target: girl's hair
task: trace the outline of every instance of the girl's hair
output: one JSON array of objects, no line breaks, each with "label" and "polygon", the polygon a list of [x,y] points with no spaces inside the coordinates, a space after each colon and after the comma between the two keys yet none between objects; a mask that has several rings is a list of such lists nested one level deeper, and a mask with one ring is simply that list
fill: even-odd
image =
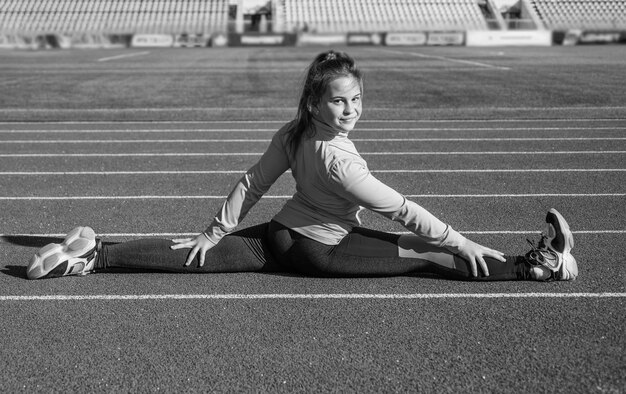
[{"label": "girl's hair", "polygon": [[331,82],[340,77],[352,77],[356,79],[361,86],[361,91],[363,90],[362,79],[362,73],[355,65],[354,61],[350,56],[343,52],[331,51],[319,54],[308,67],[301,94],[295,119],[292,121],[289,134],[287,137],[287,144],[290,148],[291,155],[294,156],[303,137],[303,136],[310,137],[316,132],[313,127],[311,111],[313,107],[317,106],[325,92]]}]

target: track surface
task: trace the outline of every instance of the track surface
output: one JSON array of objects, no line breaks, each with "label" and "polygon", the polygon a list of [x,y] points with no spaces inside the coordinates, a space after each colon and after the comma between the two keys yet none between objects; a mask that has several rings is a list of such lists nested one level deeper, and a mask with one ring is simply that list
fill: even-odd
[{"label": "track surface", "polygon": [[[43,281],[25,280],[25,265],[37,248],[55,241],[76,225],[89,225],[109,241],[149,236],[172,237],[193,234],[204,228],[238,176],[256,160],[277,128],[293,116],[303,69],[322,48],[26,52],[0,52],[0,205],[2,212],[0,251],[0,392],[224,391],[229,392],[626,392],[625,285],[626,103],[625,47],[591,46],[570,48],[347,48],[365,70],[365,111],[353,138],[375,174],[474,240],[515,255],[527,252],[526,238],[537,238],[547,208],[556,207],[568,220],[574,232],[580,277],[573,283],[500,282],[474,283],[425,276],[369,279],[322,279],[258,274],[182,275],[139,272],[119,272]],[[293,183],[286,173],[250,213],[243,226],[269,220],[293,191]],[[388,231],[405,231],[375,215],[366,213],[363,225]]]}]

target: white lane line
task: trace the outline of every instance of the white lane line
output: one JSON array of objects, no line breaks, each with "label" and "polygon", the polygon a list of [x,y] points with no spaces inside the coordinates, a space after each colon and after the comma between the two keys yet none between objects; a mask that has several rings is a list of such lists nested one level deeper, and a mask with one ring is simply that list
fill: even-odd
[{"label": "white lane line", "polygon": [[[0,176],[48,176],[52,175],[65,176],[100,175],[210,175],[221,174],[225,175],[244,174],[245,170],[240,170],[173,170],[169,171],[165,170],[151,171],[30,171],[8,171],[0,172]],[[575,173],[586,172],[626,172],[626,168],[622,169],[444,169],[422,170],[371,170],[372,173],[474,173],[564,173],[571,172]]]},{"label": "white lane line", "polygon": [[[100,125],[105,124],[109,125],[142,124],[156,125],[163,124],[271,124],[285,124],[287,120],[182,120],[178,121],[170,120],[138,121],[127,120],[113,121],[4,121],[0,121],[0,125]],[[552,118],[548,119],[534,118],[530,119],[526,118],[506,118],[504,119],[409,119],[405,120],[399,119],[363,119],[359,120],[359,124],[368,123],[529,123],[557,123],[564,122],[568,123],[589,122],[619,122],[626,121],[626,118]],[[625,109],[626,107],[619,107]]]},{"label": "white lane line", "polygon": [[[167,153],[160,152],[158,153],[76,153],[72,154],[68,153],[40,153],[18,154],[0,154],[0,158],[41,158],[62,157],[66,158],[71,157],[193,157],[246,156],[261,156],[264,152],[205,152],[191,153],[187,152]],[[588,151],[476,151],[472,152],[454,151],[448,152],[434,151],[416,152],[418,151],[400,152],[360,152],[361,155],[380,156],[410,156],[433,155],[451,156],[462,155],[568,155],[575,155],[598,154],[604,155],[613,154],[624,154],[626,151],[595,151],[592,150]]]},{"label": "white lane line", "polygon": [[146,55],[150,53],[149,51],[145,51],[143,52],[139,52],[114,56],[107,57],[101,58],[96,61],[100,62],[108,62],[106,61],[121,59],[134,57]]},{"label": "white lane line", "polygon": [[[132,133],[214,133],[223,133],[240,132],[251,133],[276,132],[279,128],[269,128],[265,129],[259,128],[221,128],[216,129],[196,128],[154,129],[137,129],[128,128],[124,129],[86,129],[88,130],[76,129],[69,130],[63,129],[56,129],[52,130],[48,129],[32,129],[24,130],[20,129],[0,130],[0,133],[5,134],[37,134],[41,133],[50,134],[58,133],[69,134],[106,134],[121,133],[125,134]],[[609,128],[614,129],[622,129],[620,128]]]},{"label": "white lane line", "polygon": [[508,172],[517,173],[527,173],[550,172],[624,172],[626,169],[461,169],[457,170],[455,169],[451,170],[443,169],[435,169],[433,170],[371,170],[372,173],[510,173]]},{"label": "white lane line", "polygon": [[52,171],[48,172],[44,171],[30,172],[18,172],[14,171],[0,172],[0,176],[44,176],[57,175],[70,176],[93,175],[200,175],[223,174],[229,175],[236,174],[244,174],[245,170],[201,170],[197,171],[66,171]]},{"label": "white lane line", "polygon": [[108,294],[96,295],[60,295],[0,296],[0,301],[108,301],[131,301],[154,300],[265,300],[269,299],[280,300],[295,300],[299,299],[310,300],[331,300],[335,299],[344,300],[385,299],[397,300],[408,299],[452,299],[467,298],[500,299],[513,298],[517,299],[538,298],[622,298],[626,297],[626,293],[616,292],[591,293],[587,292],[569,293],[544,293],[535,292],[531,293],[430,293],[388,294],[373,293],[303,294],[179,294],[139,294],[117,295]]},{"label": "white lane line", "polygon": [[[292,106],[280,107],[245,107],[233,106],[232,108],[222,107],[138,107],[134,108],[130,107],[112,108],[0,108],[0,113],[9,113],[13,112],[22,113],[52,112],[59,113],[111,113],[156,112],[221,112],[221,113],[246,111],[275,112],[281,113],[288,112],[294,112],[298,109]],[[581,111],[585,110],[602,111],[626,110],[626,106],[563,106],[561,107],[463,107],[458,110],[470,112],[483,111],[500,111],[505,112],[528,111],[540,112],[553,111],[570,111],[574,110]],[[388,107],[368,107],[367,111],[385,111],[396,112],[400,109],[406,112],[418,111],[441,111],[441,108],[410,108]],[[546,119],[547,122],[553,119]]]},{"label": "white lane line", "polygon": [[[269,143],[272,139],[137,139],[99,140],[95,139],[71,140],[62,140],[6,140],[0,141],[0,144],[104,144],[159,143],[164,144],[181,143],[185,144],[194,143]],[[543,138],[539,137],[521,138],[359,138],[357,137],[352,139],[355,142],[464,142],[535,142],[539,141],[543,142],[558,141],[619,141],[626,140],[626,137],[557,137]]]},{"label": "white lane line", "polygon": [[[485,63],[467,60],[463,59],[459,59],[442,56],[434,55],[430,55],[417,52],[409,52],[399,51],[387,49],[376,49],[377,53],[378,51],[384,52],[406,56],[419,57],[419,58],[441,60],[445,62],[457,63],[474,66],[481,68],[500,70],[511,70],[510,67],[501,66]],[[418,66],[414,69],[417,70]]]},{"label": "white lane line", "polygon": [[[75,74],[144,74],[148,73],[155,74],[163,74],[172,75],[172,73],[180,72],[181,68],[159,67],[123,68],[80,68],[74,67],[70,68],[50,68],[30,67],[19,71],[14,69],[9,71],[11,75],[31,75],[34,73],[38,75],[68,74],[71,76]],[[248,75],[250,74],[251,70],[246,68],[216,67],[211,66],[210,68],[190,67],[185,67],[184,72],[188,75],[195,73],[198,74],[204,74],[209,70],[214,74],[234,74],[238,73]],[[301,74],[304,67],[300,68],[294,67],[293,68],[285,67],[276,68],[272,67],[255,67],[253,71],[262,75],[273,73],[274,74],[282,74],[290,72]],[[441,70],[437,68],[424,68],[424,72],[430,72],[437,73]],[[469,69],[462,67],[456,67],[450,71],[466,71]],[[382,69],[380,67],[365,67],[370,70]],[[472,68],[471,70],[476,70],[476,68]]]},{"label": "white lane line", "polygon": [[[272,139],[257,139],[251,138],[249,139],[168,139],[131,139],[109,140],[90,140],[88,139],[78,140],[6,140],[0,141],[0,144],[101,144],[130,144],[137,143],[141,144],[148,143],[158,143],[163,144],[182,143],[186,144],[193,143],[269,143]],[[566,137],[561,140],[571,140]],[[618,140],[623,138],[614,138]]]},{"label": "white lane line", "polygon": [[[182,200],[205,199],[226,199],[227,195],[173,195],[169,196],[163,195],[128,195],[126,196],[4,196],[0,197],[0,201],[31,201],[54,200],[66,201],[75,200]],[[538,193],[536,194],[460,194],[448,195],[442,194],[438,195],[432,194],[428,194],[416,195],[406,194],[405,197],[410,198],[511,198],[532,198],[555,197],[582,197],[587,198],[626,197],[626,193],[597,193],[593,194],[577,193],[565,193],[561,194],[557,193],[547,194]],[[288,199],[292,197],[291,195],[265,195],[261,199]]]},{"label": "white lane line", "polygon": [[[40,133],[51,134],[55,133],[72,134],[89,134],[138,133],[223,133],[237,132],[252,133],[277,132],[277,128],[216,128],[212,129],[202,128],[148,129],[128,129],[76,129],[72,130],[58,129],[53,130],[47,129],[18,129],[0,130],[1,134],[31,134]],[[626,130],[626,126],[622,127],[618,126],[594,127],[581,127],[575,126],[569,127],[566,126],[562,127],[398,127],[390,128],[386,127],[362,128],[355,130],[354,140],[364,140],[359,138],[359,132],[367,132],[371,131],[380,132],[412,132],[435,131],[461,131],[465,132],[474,131],[520,132],[521,131],[544,131],[548,132],[559,131],[597,131]],[[554,137],[553,139],[568,139],[561,137]],[[586,137],[589,138],[605,138],[603,137]],[[441,138],[441,140],[450,140],[447,138]],[[520,136],[521,141],[526,139]],[[585,137],[574,137],[577,138],[587,138]],[[511,139],[504,137],[506,140]]]},{"label": "white lane line", "polygon": [[[165,232],[157,233],[102,233],[98,232],[98,237],[107,238],[159,238],[172,239],[186,237],[192,237],[198,235],[198,232],[180,233],[169,233]],[[541,230],[456,230],[462,234],[477,235],[523,235],[540,234]],[[8,233],[4,234],[0,234],[0,242],[11,243],[7,239],[18,237],[39,238],[63,238],[68,234],[64,233]],[[573,230],[571,233],[581,235],[617,235],[626,234],[626,230]],[[413,233],[407,231],[391,232],[390,233],[401,235],[409,235]]]},{"label": "white lane line", "polygon": [[[234,111],[234,109],[223,107],[138,107],[134,108],[130,107],[125,107],[121,108],[0,108],[0,113],[12,113],[10,112],[23,113],[52,112],[57,113],[118,113],[151,112],[195,112],[199,111],[204,112],[225,112]],[[294,112],[298,109],[295,107],[237,107],[237,112],[242,111],[283,112],[287,111]]]},{"label": "white lane line", "polygon": [[[26,69],[13,69],[9,71],[11,75],[32,75],[34,72],[36,75],[65,74],[93,74],[97,73],[118,74],[143,74],[147,73],[156,74],[171,74],[181,70],[167,67],[118,68],[100,68],[94,69],[88,68],[72,67],[72,69],[62,68],[50,68],[30,67]],[[387,72],[392,71],[412,73],[440,73],[443,68],[436,66],[429,67],[421,65],[417,70],[415,66],[398,66],[386,67],[374,65],[365,65],[360,68],[370,73],[383,71]],[[275,74],[296,73],[300,75],[305,66],[299,67],[291,67],[283,66],[281,67],[255,67],[253,72],[263,75],[270,74]],[[252,71],[247,68],[238,67],[210,66],[211,74],[242,74],[249,75]],[[468,65],[462,65],[448,66],[445,70],[449,72],[472,71],[490,71],[494,68],[478,67],[474,64]],[[205,74],[208,68],[191,67],[184,67],[185,74]]]}]

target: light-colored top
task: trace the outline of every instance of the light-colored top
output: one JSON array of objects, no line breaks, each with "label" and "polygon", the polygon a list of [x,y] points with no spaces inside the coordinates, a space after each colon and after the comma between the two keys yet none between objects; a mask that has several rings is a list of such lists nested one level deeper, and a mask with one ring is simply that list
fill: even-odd
[{"label": "light-colored top", "polygon": [[316,134],[311,139],[304,136],[295,155],[291,160],[287,137],[293,125],[289,123],[282,127],[273,137],[270,145],[259,161],[240,179],[205,233],[212,242],[217,243],[224,236],[235,229],[250,209],[285,171],[290,169],[296,182],[296,192],[273,219],[285,226],[312,239],[328,245],[336,245],[356,226],[360,225],[358,214],[362,207],[371,210],[400,223],[406,228],[430,244],[444,247],[456,254],[465,241],[464,237],[420,206],[377,179],[370,173],[366,162],[359,154],[346,133],[337,131],[325,124],[314,120]]}]

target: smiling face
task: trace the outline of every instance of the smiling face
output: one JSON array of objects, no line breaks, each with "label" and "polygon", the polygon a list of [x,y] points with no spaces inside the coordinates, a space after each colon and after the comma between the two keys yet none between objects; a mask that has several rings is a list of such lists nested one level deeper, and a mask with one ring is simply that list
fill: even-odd
[{"label": "smiling face", "polygon": [[362,90],[360,82],[354,77],[350,76],[343,76],[335,79],[329,83],[325,93],[320,99],[314,110],[314,116],[318,119],[334,128],[344,132],[348,132],[352,130],[359,119],[362,111]]}]

